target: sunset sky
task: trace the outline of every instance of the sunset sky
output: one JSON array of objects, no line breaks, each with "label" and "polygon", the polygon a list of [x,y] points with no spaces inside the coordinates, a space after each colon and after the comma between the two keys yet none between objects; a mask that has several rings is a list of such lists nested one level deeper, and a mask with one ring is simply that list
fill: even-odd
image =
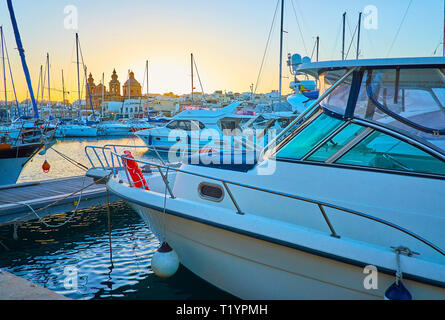
[{"label": "sunset sky", "polygon": [[[78,11],[78,29],[85,63],[98,84],[104,71],[107,85],[114,67],[118,73],[121,83],[125,82],[129,68],[135,72],[136,77],[142,85],[146,59],[150,64],[149,77],[150,93],[174,92],[180,94],[190,92],[190,53],[194,53],[205,92],[211,93],[217,90],[240,92],[250,91],[249,86],[256,82],[277,2],[276,0],[134,0],[130,1],[102,0],[89,1],[85,0],[13,0],[35,92],[37,88],[40,65],[44,65],[47,51],[51,57],[51,80],[53,89],[62,90],[61,69],[65,72],[66,91],[72,91],[68,98],[72,101],[77,98],[77,78],[75,62],[75,30],[66,30],[64,7],[74,5]],[[361,58],[423,56],[442,55],[441,43],[444,29],[444,0],[413,0],[402,26],[398,31],[410,0],[336,0],[285,0],[285,56],[288,52],[311,56],[316,36],[321,36],[320,60],[340,59],[341,55],[341,21],[343,12],[348,11],[347,48],[358,19],[358,13],[368,5],[374,5],[378,10],[378,30],[363,29],[362,35]],[[0,24],[3,25],[15,80],[20,100],[25,99],[28,93],[16,46],[6,2],[2,0],[0,4]],[[279,17],[277,17],[263,73],[258,86],[258,93],[278,89],[279,43]],[[289,72],[285,67],[283,85],[288,92]],[[61,93],[54,91],[51,99],[61,99]],[[355,43],[351,48],[349,58],[355,58]],[[0,100],[4,99],[3,80],[1,80]],[[8,100],[14,99],[12,92],[8,92]],[[8,91],[12,86],[8,78]]]}]

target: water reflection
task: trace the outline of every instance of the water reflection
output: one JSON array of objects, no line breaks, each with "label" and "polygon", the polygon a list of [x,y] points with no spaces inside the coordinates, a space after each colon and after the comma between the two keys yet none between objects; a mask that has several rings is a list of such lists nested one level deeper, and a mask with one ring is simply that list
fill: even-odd
[{"label": "water reflection", "polygon": [[[166,280],[156,277],[151,270],[150,265],[152,256],[159,246],[159,242],[137,214],[122,202],[111,205],[112,263],[110,256],[107,208],[104,206],[81,211],[66,225],[58,229],[51,229],[38,222],[23,223],[18,229],[19,241],[13,241],[13,228],[9,226],[0,228],[0,269],[13,273],[49,289],[74,299],[143,299],[164,300],[173,299],[177,300],[188,299],[204,300],[213,299],[233,299],[232,296],[219,290],[197,277],[182,266],[174,277]],[[70,164],[50,149],[45,156],[37,155],[23,170],[19,183],[82,175],[84,171]],[[125,137],[113,139],[69,139],[57,140],[53,148],[90,168],[84,149],[88,145],[101,146],[108,144],[143,146],[143,141],[135,137]],[[51,225],[57,225],[66,221],[71,213],[53,217],[47,221]],[[144,148],[133,152],[136,157],[146,157],[151,159],[153,155]],[[43,173],[41,167],[46,158],[51,165],[51,171],[47,174]]]},{"label": "water reflection", "polygon": [[[18,228],[19,241],[12,240],[12,227],[0,227],[0,240],[9,251],[0,245],[0,268],[15,274],[54,291],[74,299],[176,299],[232,299],[233,297],[219,290],[197,277],[182,266],[173,278],[165,280],[155,276],[150,267],[151,257],[160,245],[158,241],[136,213],[121,202],[111,206],[113,269],[111,265],[109,250],[107,207],[101,207],[80,211],[70,223],[59,229],[49,229],[36,222],[23,224]],[[51,218],[51,224],[57,224],[67,220],[68,214]]]}]

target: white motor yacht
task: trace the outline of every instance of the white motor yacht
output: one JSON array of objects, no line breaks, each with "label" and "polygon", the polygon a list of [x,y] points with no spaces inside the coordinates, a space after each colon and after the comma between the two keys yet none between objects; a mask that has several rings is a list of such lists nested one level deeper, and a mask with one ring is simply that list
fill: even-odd
[{"label": "white motor yacht", "polygon": [[[180,150],[187,149],[188,153],[192,153],[198,151],[207,146],[213,140],[218,146],[222,137],[228,132],[232,134],[234,130],[239,129],[239,124],[255,117],[252,115],[240,115],[235,113],[243,102],[234,102],[228,106],[211,110],[186,110],[173,117],[171,121],[164,126],[140,131],[135,134],[144,141],[147,146],[152,147],[162,151],[170,151],[174,148]],[[206,131],[205,137],[201,134]],[[229,141],[233,137],[229,137]],[[197,134],[195,136],[192,132]]]},{"label": "white motor yacht", "polygon": [[[258,160],[250,163],[234,161],[235,156],[197,154],[185,160],[179,168],[136,159],[140,166],[150,166],[162,172],[144,174],[149,190],[136,187],[131,175],[115,168],[108,184],[109,190],[129,203],[150,227],[160,241],[165,242],[177,253],[181,264],[206,281],[242,299],[384,299],[388,289],[398,291],[414,299],[445,299],[445,211],[445,58],[405,58],[324,62],[301,64],[298,71],[313,75],[320,81],[320,97],[267,146]],[[130,159],[122,154],[112,153],[115,164]]]}]

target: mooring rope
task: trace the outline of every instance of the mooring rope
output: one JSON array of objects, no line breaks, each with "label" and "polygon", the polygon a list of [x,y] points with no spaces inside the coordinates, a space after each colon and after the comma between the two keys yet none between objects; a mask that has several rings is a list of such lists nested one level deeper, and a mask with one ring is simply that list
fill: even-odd
[{"label": "mooring rope", "polygon": [[52,150],[61,157],[72,164],[80,169],[85,171],[85,172],[89,170],[90,169],[81,163],[75,160],[60,152],[53,148],[50,148],[50,150]]},{"label": "mooring rope", "polygon": [[[94,185],[101,182],[101,181],[109,178],[109,175],[104,177],[85,187],[86,176],[84,177],[81,189],[74,192],[61,199],[58,200],[53,203],[48,205],[43,208],[36,210],[30,205],[26,203],[20,202],[14,202],[10,201],[0,200],[1,203],[5,203],[21,205],[28,207],[32,212],[24,216],[15,219],[10,222],[14,223],[21,222],[20,220],[22,220],[33,215],[35,215],[39,221],[39,222],[43,224],[47,227],[53,229],[62,227],[71,221],[77,213],[79,208],[84,191]],[[51,225],[45,222],[44,219],[37,213],[46,210],[69,198],[69,197],[73,196],[80,192],[79,199],[73,214],[64,222],[58,225]]]}]

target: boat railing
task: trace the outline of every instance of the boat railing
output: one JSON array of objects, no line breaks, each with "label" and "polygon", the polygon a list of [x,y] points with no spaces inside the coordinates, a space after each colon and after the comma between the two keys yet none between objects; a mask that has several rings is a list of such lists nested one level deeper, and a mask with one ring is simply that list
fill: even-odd
[{"label": "boat railing", "polygon": [[[233,204],[238,214],[244,215],[244,213],[236,200],[235,195],[228,186],[234,186],[292,199],[316,205],[318,208],[331,233],[331,236],[335,238],[342,238],[336,231],[326,212],[325,208],[329,208],[345,214],[349,214],[366,219],[399,231],[408,236],[421,242],[440,254],[445,257],[445,251],[438,246],[420,236],[415,233],[410,231],[403,227],[396,224],[373,216],[368,214],[329,203],[304,197],[294,195],[282,192],[249,185],[229,180],[210,176],[177,168],[140,159],[133,159],[129,158],[124,155],[120,155],[110,150],[111,154],[112,168],[112,174],[115,178],[118,174],[118,170],[115,166],[115,162],[122,164],[126,160],[132,160],[142,164],[157,168],[162,178],[168,192],[171,198],[175,199],[171,186],[168,180],[168,176],[169,172],[181,173],[219,182],[223,185]],[[130,176],[127,170],[124,166],[128,180],[130,181]],[[164,174],[162,171],[164,168]]]},{"label": "boat railing", "polygon": [[[115,166],[111,164],[111,161],[107,155],[106,151],[115,152],[113,153],[117,154],[117,148],[140,149],[147,149],[154,152],[158,160],[164,165],[166,165],[165,161],[162,158],[160,154],[157,149],[153,146],[146,146],[124,145],[112,144],[108,144],[104,146],[85,146],[85,153],[89,162],[94,169],[99,168],[106,170],[110,170]],[[119,158],[118,163],[121,168],[123,165]],[[92,157],[91,152],[93,153],[95,157]]]}]

